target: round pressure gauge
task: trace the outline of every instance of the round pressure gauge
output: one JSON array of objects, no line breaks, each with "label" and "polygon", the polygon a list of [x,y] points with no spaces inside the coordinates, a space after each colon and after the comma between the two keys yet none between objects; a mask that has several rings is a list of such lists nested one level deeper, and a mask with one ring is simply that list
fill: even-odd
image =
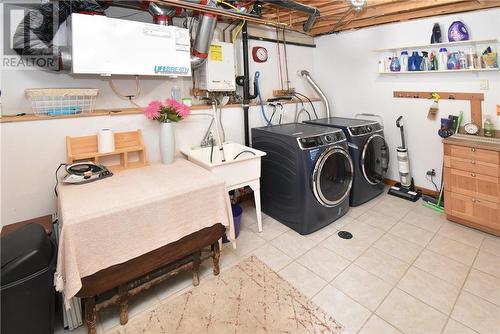
[{"label": "round pressure gauge", "polygon": [[268,59],[268,53],[267,49],[263,47],[257,46],[258,47],[253,47],[252,52],[252,56],[254,61],[258,63],[263,63],[267,61]]},{"label": "round pressure gauge", "polygon": [[470,123],[465,124],[464,127],[465,132],[470,135],[477,135],[479,132],[479,126],[474,123],[470,122]]}]

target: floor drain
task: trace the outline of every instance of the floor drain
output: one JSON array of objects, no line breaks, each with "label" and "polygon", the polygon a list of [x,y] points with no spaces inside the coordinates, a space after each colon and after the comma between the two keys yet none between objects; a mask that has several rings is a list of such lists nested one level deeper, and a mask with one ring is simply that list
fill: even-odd
[{"label": "floor drain", "polygon": [[339,237],[343,239],[350,239],[354,236],[349,232],[345,231],[339,231],[338,234]]}]

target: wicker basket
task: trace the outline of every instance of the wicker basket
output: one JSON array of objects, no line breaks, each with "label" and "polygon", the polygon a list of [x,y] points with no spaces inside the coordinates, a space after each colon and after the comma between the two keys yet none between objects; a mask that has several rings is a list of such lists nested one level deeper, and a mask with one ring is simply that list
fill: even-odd
[{"label": "wicker basket", "polygon": [[25,92],[26,96],[30,99],[33,113],[38,116],[57,116],[78,114],[85,113],[91,113],[94,109],[95,104],[99,89],[83,88],[64,88],[58,89],[50,88],[48,89],[26,89]]}]

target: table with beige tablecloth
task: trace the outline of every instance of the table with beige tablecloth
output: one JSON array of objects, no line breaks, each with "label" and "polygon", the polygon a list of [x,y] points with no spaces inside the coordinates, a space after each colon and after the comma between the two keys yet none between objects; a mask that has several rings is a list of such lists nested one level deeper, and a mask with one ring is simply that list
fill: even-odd
[{"label": "table with beige tablecloth", "polygon": [[111,266],[125,262],[180,239],[185,236],[219,223],[229,227],[229,238],[234,240],[234,230],[229,199],[224,181],[205,170],[183,159],[179,159],[170,165],[154,164],[150,166],[120,172],[109,178],[86,184],[76,185],[59,185],[58,190],[59,220],[62,224],[56,276],[56,289],[64,293],[66,302],[76,295],[82,286],[81,279]]}]

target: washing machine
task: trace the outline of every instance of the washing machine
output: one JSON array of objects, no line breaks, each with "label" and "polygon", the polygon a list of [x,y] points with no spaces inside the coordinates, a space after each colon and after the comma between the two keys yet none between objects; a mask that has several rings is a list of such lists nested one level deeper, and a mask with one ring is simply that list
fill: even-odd
[{"label": "washing machine", "polygon": [[346,138],[342,130],[300,123],[293,123],[281,125],[257,128],[252,128],[252,146],[267,153],[262,159],[261,190],[262,209],[265,213],[303,235],[311,233],[328,225],[344,215],[349,210],[349,195],[353,180],[353,163],[348,152],[348,148]]},{"label": "washing machine", "polygon": [[307,124],[318,125],[342,129],[347,139],[349,147],[349,152],[353,161],[354,167],[354,174],[353,185],[351,190],[350,201],[350,206],[358,206],[376,197],[384,192],[384,179],[388,168],[389,160],[389,150],[384,137],[383,128],[380,123],[372,120],[357,119],[337,117],[332,117],[315,120],[306,121]]}]

